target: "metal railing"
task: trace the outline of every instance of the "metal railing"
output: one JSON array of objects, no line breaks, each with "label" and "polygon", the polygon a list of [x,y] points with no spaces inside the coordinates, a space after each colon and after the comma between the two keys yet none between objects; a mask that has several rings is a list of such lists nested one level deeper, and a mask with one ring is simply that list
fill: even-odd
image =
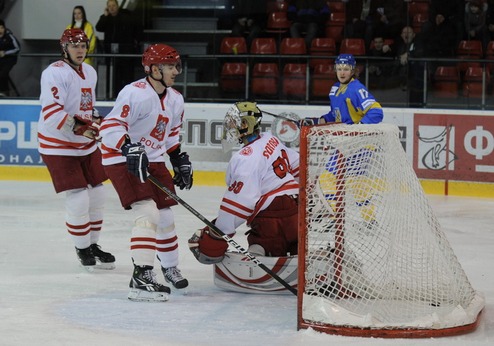
[{"label": "metal railing", "polygon": [[[310,66],[311,59],[327,59],[328,63],[334,60],[336,56],[290,55],[253,55],[249,54],[235,55],[194,55],[182,56],[183,73],[179,76],[174,87],[181,92],[187,102],[229,102],[240,99],[254,99],[275,104],[328,104],[328,97],[313,97],[312,92],[313,71]],[[389,58],[379,58],[368,56],[357,56],[357,64],[364,67],[359,79],[384,107],[411,107],[477,109],[494,109],[494,93],[489,71],[490,65],[494,66],[494,60],[480,59],[463,60],[458,59],[410,58],[408,67],[415,63],[420,65],[420,72],[416,73],[399,85],[380,87],[372,84],[372,77],[369,72],[369,66],[376,62],[382,62],[389,63],[389,68],[396,67],[397,60]],[[478,82],[482,93],[474,95],[469,94],[469,90],[464,81],[464,77],[461,73],[457,82],[458,94],[446,98],[436,97],[434,92],[436,83],[433,69],[438,66],[458,66],[466,62],[482,67],[482,79]],[[278,81],[279,92],[275,96],[254,95],[251,88],[252,84],[252,68],[254,64],[259,62],[271,62],[277,64],[279,72]],[[97,62],[97,71],[106,73],[109,82],[99,94],[99,100],[112,100],[114,93],[113,77],[114,73],[114,64],[117,59],[126,58],[135,59],[135,79],[142,78],[144,74],[140,65],[141,54],[96,54],[91,55]],[[304,96],[298,97],[285,95],[281,89],[284,81],[283,66],[290,62],[306,64]],[[244,87],[242,92],[233,93],[221,89],[221,66],[226,62],[242,62],[246,64],[246,73]],[[421,83],[420,90],[421,96],[419,101],[412,104],[409,99],[412,86],[418,79]],[[47,54],[25,53],[20,56],[26,58],[45,58],[54,60],[59,58],[60,54]]]}]

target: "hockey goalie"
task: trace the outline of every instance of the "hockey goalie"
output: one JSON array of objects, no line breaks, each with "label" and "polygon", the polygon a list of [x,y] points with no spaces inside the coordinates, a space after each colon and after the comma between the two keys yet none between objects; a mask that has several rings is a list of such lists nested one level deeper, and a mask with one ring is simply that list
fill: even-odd
[{"label": "hockey goalie", "polygon": [[[250,228],[247,232],[248,252],[252,254],[292,287],[297,286],[298,207],[298,192],[299,153],[286,146],[276,137],[270,133],[260,131],[262,113],[255,102],[237,102],[227,111],[223,124],[223,149],[228,150],[239,144],[242,148],[233,154],[226,171],[226,180],[227,188],[222,199],[217,217],[213,222],[216,227],[229,237],[233,237],[238,227],[245,223]],[[288,292],[286,288],[242,254],[237,252],[228,251],[228,243],[212,229],[208,226],[195,232],[188,242],[191,251],[199,262],[205,264],[214,264],[214,277],[216,286],[229,290],[252,293],[279,293]]]}]

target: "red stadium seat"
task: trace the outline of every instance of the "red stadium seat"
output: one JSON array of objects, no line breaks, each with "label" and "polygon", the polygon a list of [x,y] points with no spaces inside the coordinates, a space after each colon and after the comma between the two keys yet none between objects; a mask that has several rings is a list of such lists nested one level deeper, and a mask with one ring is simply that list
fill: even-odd
[{"label": "red stadium seat", "polygon": [[[456,56],[459,60],[480,59],[484,56],[483,55],[482,42],[478,40],[463,40],[459,42],[457,49]],[[481,67],[480,62],[463,61],[457,64],[461,74],[465,73],[468,67]]]},{"label": "red stadium seat", "polygon": [[[309,54],[312,56],[336,56],[336,44],[334,39],[330,38],[316,38],[312,40]],[[321,59],[310,59],[310,67],[314,69],[316,65],[321,64],[326,64],[333,63],[334,60],[327,58]]]},{"label": "red stadium seat", "polygon": [[267,12],[268,14],[274,12],[284,12],[288,11],[288,1],[272,0],[268,0],[267,5]]},{"label": "red stadium seat", "polygon": [[[304,38],[295,38],[287,37],[282,39],[279,50],[280,54],[284,56],[281,61],[284,66],[287,63],[301,63],[306,62],[307,58],[306,59],[307,50],[305,40]],[[299,57],[287,59],[286,56],[290,55],[296,55],[304,57]]]},{"label": "red stadium seat", "polygon": [[[484,73],[484,69],[481,67],[468,67],[466,71],[463,79],[462,90],[462,95],[467,98],[482,99],[482,94]],[[490,74],[488,70],[485,70],[485,87],[490,81]]]},{"label": "red stadium seat", "polygon": [[311,83],[311,93],[312,97],[319,98],[327,98],[332,85],[337,81],[336,74],[334,70],[334,63],[322,63],[315,66],[312,74]]},{"label": "red stadium seat", "polygon": [[293,97],[301,99],[305,98],[306,94],[307,86],[306,80],[307,74],[307,64],[297,63],[290,63],[286,64],[283,70],[283,80],[282,87],[283,95],[287,97]]},{"label": "red stadium seat", "polygon": [[331,0],[326,2],[330,10],[330,13],[341,12],[341,13],[345,13],[346,9],[346,2],[339,0]]},{"label": "red stadium seat", "polygon": [[305,43],[305,39],[303,38],[296,38],[286,37],[288,38],[283,38],[280,45],[280,54],[285,55],[303,55],[307,54],[306,44]]},{"label": "red stadium seat", "polygon": [[246,41],[244,37],[224,37],[221,42],[220,49],[220,53],[223,54],[244,54],[248,53]]},{"label": "red stadium seat", "polygon": [[260,54],[258,55],[266,54],[270,55],[277,54],[277,50],[276,41],[272,38],[256,38],[252,41],[250,51],[251,54]]},{"label": "red stadium seat", "polygon": [[[485,59],[490,60],[494,60],[494,41],[489,41],[487,46],[486,49]],[[494,62],[491,62],[487,64],[490,73],[494,72]]]},{"label": "red stadium seat", "polygon": [[246,63],[236,62],[228,62],[222,65],[222,70],[220,76],[220,87],[223,92],[241,92],[245,91],[246,75]]},{"label": "red stadium seat", "polygon": [[[343,53],[348,54],[352,54],[355,56],[359,56],[366,55],[366,49],[365,42],[363,39],[353,38],[347,38],[343,39],[340,45],[340,54]],[[359,69],[361,73],[364,71],[364,64],[357,64],[357,68]]]},{"label": "red stadium seat", "polygon": [[267,21],[266,30],[264,30],[268,33],[279,34],[283,34],[287,33],[291,25],[291,21],[288,18],[287,11],[278,11],[276,12],[269,13]]},{"label": "red stadium seat", "polygon": [[344,28],[346,20],[345,12],[331,12],[329,19],[325,22],[325,35],[326,37],[334,39],[336,43],[340,43],[343,38],[344,32]]},{"label": "red stadium seat", "polygon": [[[220,88],[223,92],[236,92],[245,91],[246,69],[247,64],[239,60],[233,60],[224,62],[221,70],[219,82]],[[221,54],[230,55],[245,54],[248,52],[245,38],[241,37],[224,37],[221,42],[220,49]]]},{"label": "red stadium seat", "polygon": [[440,98],[451,98],[455,99],[458,97],[460,76],[458,68],[455,66],[438,66],[434,74],[433,83],[433,91],[432,89],[433,96]]},{"label": "red stadium seat", "polygon": [[365,42],[363,39],[355,38],[346,38],[341,41],[340,45],[340,49],[339,51],[341,55],[343,53],[348,54],[352,54],[357,56],[360,55],[365,55],[366,53],[366,49]]},{"label": "red stadium seat", "polygon": [[260,96],[274,97],[278,96],[279,76],[279,72],[278,65],[274,63],[258,63],[254,65],[252,72],[251,89],[253,95]]}]

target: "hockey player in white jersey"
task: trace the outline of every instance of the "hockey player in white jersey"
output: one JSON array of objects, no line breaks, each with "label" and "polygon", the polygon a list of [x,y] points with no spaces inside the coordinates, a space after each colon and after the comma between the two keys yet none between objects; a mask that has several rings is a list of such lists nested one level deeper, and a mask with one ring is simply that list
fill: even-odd
[{"label": "hockey player in white jersey", "polygon": [[[255,102],[236,102],[227,113],[223,125],[224,130],[223,141],[227,143],[240,143],[244,146],[233,155],[229,163],[226,174],[227,189],[224,194],[217,217],[213,223],[223,232],[232,238],[238,227],[245,222],[250,228],[247,238],[250,252],[257,255],[274,257],[296,255],[298,240],[297,232],[298,220],[298,209],[297,204],[298,190],[299,154],[294,150],[285,146],[278,138],[269,133],[260,133],[262,113]],[[222,261],[228,248],[227,242],[213,234],[208,226],[195,232],[189,240],[189,247],[198,261],[204,264],[218,263]]]},{"label": "hockey player in white jersey", "polygon": [[83,62],[87,54],[89,41],[84,31],[77,29],[65,29],[60,40],[62,59],[51,64],[43,72],[41,78],[41,93],[40,97],[41,109],[38,125],[39,152],[50,173],[56,193],[65,192],[65,218],[67,230],[73,240],[81,265],[90,271],[94,268],[113,269],[115,260],[112,254],[102,251],[98,243],[103,222],[103,211],[105,196],[103,183],[107,178],[101,163],[101,154],[96,141],[100,119],[94,107],[97,75],[93,67]]},{"label": "hockey player in white jersey", "polygon": [[[129,300],[167,301],[171,288],[158,282],[153,271],[155,257],[159,260],[165,280],[179,290],[188,286],[188,282],[177,267],[179,258],[177,233],[175,229],[174,215],[170,207],[177,204],[147,179],[148,172],[168,188],[174,192],[174,184],[181,189],[191,189],[193,182],[193,169],[187,153],[181,151],[179,136],[184,114],[184,100],[182,95],[172,87],[178,74],[182,72],[179,53],[173,48],[164,44],[153,44],[146,49],[142,57],[142,65],[147,76],[124,87],[118,95],[112,110],[105,118],[101,126],[103,164],[124,208],[133,211],[134,223],[132,230],[130,246],[134,269],[130,284]],[[174,172],[173,179],[165,164],[165,153],[169,156]]]}]

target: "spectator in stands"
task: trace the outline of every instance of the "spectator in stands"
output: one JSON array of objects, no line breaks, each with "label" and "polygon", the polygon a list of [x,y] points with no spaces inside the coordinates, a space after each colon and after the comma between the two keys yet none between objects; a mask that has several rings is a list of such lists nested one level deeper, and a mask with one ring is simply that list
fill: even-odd
[{"label": "spectator in stands", "polygon": [[471,0],[465,4],[465,18],[464,16],[465,34],[466,34],[464,38],[468,40],[478,40],[482,42],[485,49],[487,42],[487,28],[486,23],[487,7],[487,3],[482,3],[478,0]]},{"label": "spectator in stands", "polygon": [[[100,17],[96,25],[96,30],[100,32],[104,32],[104,45],[105,53],[110,54],[135,54],[141,51],[139,48],[143,33],[142,26],[133,16],[131,12],[125,9],[121,9],[117,0],[108,0],[104,12]],[[134,80],[134,66],[139,60],[129,58],[113,57],[107,60],[107,67],[109,68],[112,61],[114,62],[113,81],[111,81],[113,88],[113,93],[109,97],[114,98],[123,87]],[[109,82],[109,75],[107,72],[107,82]]]},{"label": "spectator in stands", "polygon": [[368,69],[369,75],[369,81],[371,86],[378,88],[382,88],[387,86],[389,78],[391,73],[394,60],[390,59],[396,57],[392,45],[385,43],[385,38],[379,35],[372,40],[372,44],[369,50],[368,55],[373,57],[380,58],[390,58],[387,60],[370,60]]},{"label": "spectator in stands", "polygon": [[464,24],[465,0],[430,0],[429,11],[429,19],[423,26],[424,33],[430,31],[430,27],[436,25],[436,20],[437,16],[441,16],[451,24],[455,28],[456,36],[453,46],[455,48],[464,35]]},{"label": "spectator in stands", "polygon": [[[95,53],[97,42],[97,38],[94,31],[93,25],[87,20],[85,8],[79,5],[74,7],[72,15],[72,19],[71,23],[65,28],[68,29],[75,28],[79,28],[83,30],[89,39],[89,46],[87,54],[90,55]],[[87,57],[84,62],[94,66],[92,58]]]},{"label": "spectator in stands", "polygon": [[378,20],[374,27],[375,31],[380,33],[383,37],[392,39],[397,40],[403,27],[407,22],[406,17],[407,11],[406,3],[402,0],[382,0],[380,6],[383,6],[377,8]]},{"label": "spectator in stands", "polygon": [[0,97],[9,96],[9,76],[10,72],[14,66],[17,62],[18,55],[20,51],[20,45],[18,40],[10,30],[6,28],[4,21],[0,19]]},{"label": "spectator in stands", "polygon": [[487,35],[487,39],[490,41],[494,40],[494,0],[488,0],[487,3],[488,6],[486,16]]},{"label": "spectator in stands", "polygon": [[290,37],[297,38],[304,37],[306,43],[307,49],[310,49],[311,43],[313,39],[319,36],[329,15],[330,11],[326,1],[322,0],[293,0],[289,2],[288,17],[292,22],[290,29]]},{"label": "spectator in stands", "polygon": [[[437,14],[429,24],[423,26],[422,32],[424,41],[425,56],[436,58],[454,58],[457,44],[457,33],[454,24],[450,22],[449,17],[446,17],[441,14]],[[445,62],[437,61],[431,61],[431,72],[435,71],[436,66],[445,65]]]},{"label": "spectator in stands", "polygon": [[262,35],[262,34],[265,29],[267,17],[267,8],[266,1],[262,0],[232,0],[234,21],[232,25],[232,36],[239,37],[245,37],[248,47],[250,47],[251,42],[256,38]]},{"label": "spectator in stands", "polygon": [[381,16],[378,12],[378,8],[382,8],[383,4],[383,0],[348,0],[346,7],[346,37],[351,38],[361,38],[365,40],[366,46],[370,45],[373,36],[375,36],[374,30],[375,26],[379,21]]},{"label": "spectator in stands", "polygon": [[394,75],[398,77],[403,91],[408,91],[408,98],[409,106],[414,107],[419,107],[423,106],[423,94],[424,72],[424,62],[410,60],[410,58],[419,58],[424,57],[424,46],[421,38],[417,36],[411,26],[404,26],[401,33],[401,39],[396,48],[396,56],[397,60]]}]

